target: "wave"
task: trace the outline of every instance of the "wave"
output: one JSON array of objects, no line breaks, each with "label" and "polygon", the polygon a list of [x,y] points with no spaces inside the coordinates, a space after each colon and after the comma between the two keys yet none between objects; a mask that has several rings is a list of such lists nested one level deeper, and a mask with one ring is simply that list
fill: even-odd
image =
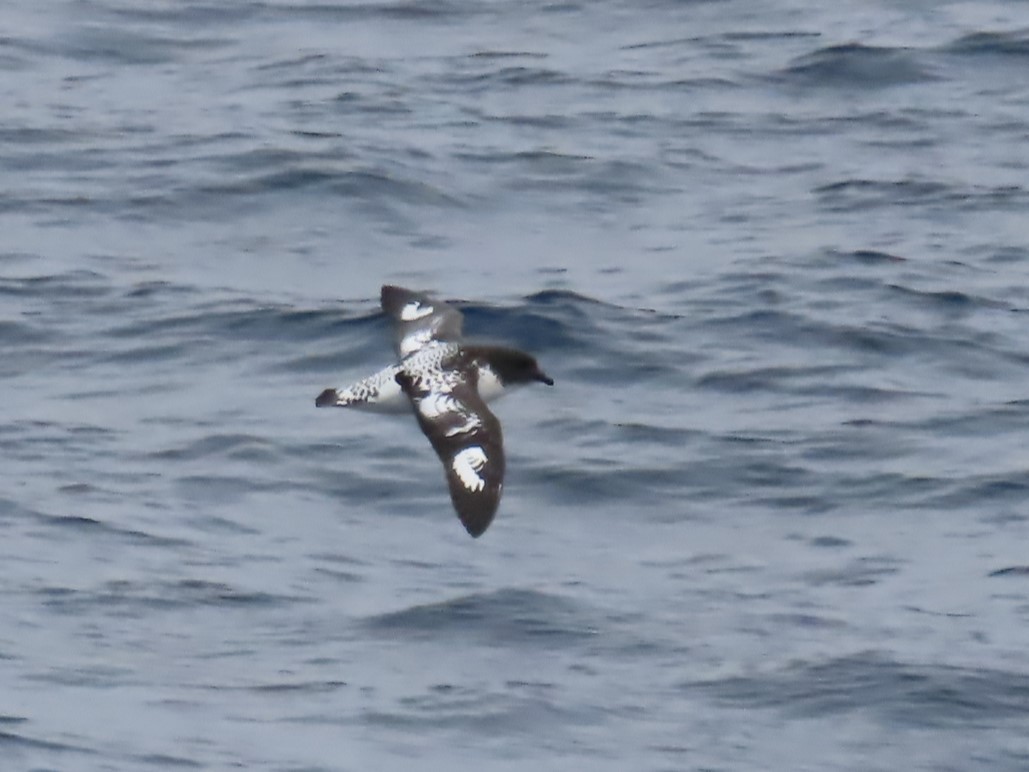
[{"label": "wave", "polygon": [[816,87],[838,87],[874,89],[933,81],[938,77],[924,57],[924,53],[916,49],[897,47],[873,46],[854,43],[821,48],[799,57],[779,74],[783,82]]},{"label": "wave", "polygon": [[437,603],[413,606],[402,610],[365,618],[364,624],[372,633],[392,637],[398,635],[418,637],[452,635],[479,640],[487,639],[495,644],[518,649],[527,646],[562,646],[594,638],[598,631],[598,619],[584,604],[565,597],[528,589],[508,588],[490,592],[473,594]]},{"label": "wave", "polygon": [[705,692],[722,705],[740,708],[777,710],[794,717],[812,717],[851,712],[873,715],[886,725],[941,729],[972,726],[994,727],[998,721],[1019,720],[1029,702],[1029,677],[1024,673],[977,667],[973,668],[897,661],[881,654],[866,653],[819,662],[802,663],[767,673],[683,684],[683,688]]}]

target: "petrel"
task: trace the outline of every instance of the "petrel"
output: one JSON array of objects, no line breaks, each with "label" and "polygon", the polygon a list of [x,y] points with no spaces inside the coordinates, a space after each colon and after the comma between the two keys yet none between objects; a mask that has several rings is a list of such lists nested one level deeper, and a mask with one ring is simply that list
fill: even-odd
[{"label": "petrel", "polygon": [[493,520],[501,495],[505,466],[500,422],[485,405],[516,387],[538,381],[553,386],[553,380],[544,373],[531,355],[513,348],[467,343],[462,338],[462,315],[458,310],[427,294],[385,284],[381,290],[381,307],[393,322],[397,363],[342,389],[325,389],[316,399],[316,407],[347,407],[374,412],[395,413],[413,409],[418,423],[444,466],[452,503],[461,522],[472,537],[479,537]]}]

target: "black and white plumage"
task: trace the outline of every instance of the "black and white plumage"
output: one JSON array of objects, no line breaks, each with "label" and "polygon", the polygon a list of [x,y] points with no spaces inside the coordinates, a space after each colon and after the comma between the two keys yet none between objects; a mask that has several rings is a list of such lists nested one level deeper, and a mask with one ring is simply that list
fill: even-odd
[{"label": "black and white plumage", "polygon": [[503,484],[505,465],[501,425],[486,404],[513,387],[534,382],[553,384],[532,356],[513,348],[469,344],[462,340],[462,317],[458,310],[423,293],[387,285],[381,291],[381,307],[393,320],[398,362],[344,389],[325,389],[316,400],[316,407],[337,406],[383,412],[399,412],[413,408],[419,424],[444,466],[453,505],[463,525],[474,538],[482,534],[490,524],[498,507]]}]

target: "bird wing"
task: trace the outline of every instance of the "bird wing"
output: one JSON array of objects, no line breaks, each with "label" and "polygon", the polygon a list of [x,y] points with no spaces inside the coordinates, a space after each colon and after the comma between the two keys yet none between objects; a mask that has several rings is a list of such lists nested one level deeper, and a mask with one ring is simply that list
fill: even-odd
[{"label": "bird wing", "polygon": [[381,290],[381,304],[383,311],[393,319],[396,352],[401,359],[431,342],[439,340],[458,340],[462,331],[462,315],[458,310],[425,294],[390,285],[384,285]]},{"label": "bird wing", "polygon": [[478,394],[475,369],[463,370],[446,370],[427,376],[400,371],[395,378],[414,407],[418,422],[443,464],[453,505],[464,527],[475,538],[485,531],[494,517],[501,496],[505,466],[501,425]]}]

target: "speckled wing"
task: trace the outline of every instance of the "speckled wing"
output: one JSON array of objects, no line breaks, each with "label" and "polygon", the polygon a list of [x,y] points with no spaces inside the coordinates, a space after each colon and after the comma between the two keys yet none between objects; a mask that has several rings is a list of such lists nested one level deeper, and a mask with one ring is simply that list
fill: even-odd
[{"label": "speckled wing", "polygon": [[501,495],[505,468],[501,425],[478,394],[474,369],[464,370],[444,370],[429,376],[421,376],[402,371],[395,378],[413,405],[419,425],[439,457],[444,467],[453,505],[464,527],[474,537],[480,536],[487,528],[495,515]]},{"label": "speckled wing", "polygon": [[455,341],[462,336],[462,315],[458,310],[424,293],[420,293],[390,285],[384,285],[381,289],[381,304],[383,311],[393,319],[396,352],[402,358],[433,341]]}]

